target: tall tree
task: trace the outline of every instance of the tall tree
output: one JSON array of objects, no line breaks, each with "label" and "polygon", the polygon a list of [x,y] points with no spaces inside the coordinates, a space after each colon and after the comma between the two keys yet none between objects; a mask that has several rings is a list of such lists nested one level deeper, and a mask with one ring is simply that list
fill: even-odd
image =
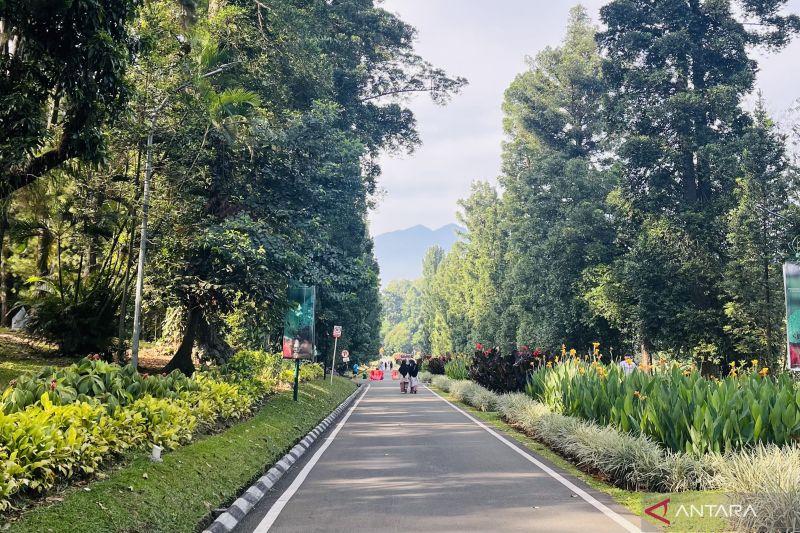
[{"label": "tall tree", "polygon": [[722,280],[728,254],[725,243],[727,213],[734,205],[733,193],[741,137],[751,121],[739,105],[743,96],[753,90],[757,64],[747,56],[747,46],[780,47],[800,28],[800,17],[780,15],[785,0],[704,1],[698,0],[614,0],[601,9],[601,18],[607,29],[597,37],[606,55],[603,72],[609,87],[609,117],[622,167],[616,213],[623,255],[611,271],[617,291],[611,297],[628,311],[628,327],[635,333],[645,357],[654,348],[674,348],[689,353],[711,345],[725,352],[729,347],[724,335]]},{"label": "tall tree", "polygon": [[96,163],[102,162],[104,150],[103,126],[119,113],[129,91],[125,81],[126,68],[135,45],[129,32],[137,3],[133,0],[112,0],[96,3],[63,1],[47,2],[32,2],[24,0],[7,0],[0,3],[0,179],[0,199],[5,200],[15,191],[31,183],[70,159],[77,158]]},{"label": "tall tree", "polygon": [[497,341],[508,349],[524,344],[554,351],[564,344],[582,348],[599,339],[608,344],[617,343],[616,333],[590,309],[584,298],[584,271],[610,262],[613,252],[614,231],[605,208],[605,199],[611,188],[612,176],[604,159],[607,151],[602,99],[606,89],[601,71],[602,62],[595,39],[595,29],[585,9],[579,6],[572,10],[565,38],[559,47],[546,49],[529,61],[529,70],[517,76],[506,92],[504,104],[506,130],[509,140],[504,146],[502,183],[505,188],[503,221],[508,233],[508,263],[505,269],[501,316],[497,329],[506,333]]},{"label": "tall tree", "polygon": [[729,214],[727,241],[731,257],[726,269],[724,287],[726,294],[725,312],[726,318],[725,330],[732,335],[736,351],[743,356],[755,355],[772,368],[780,368],[785,359],[784,304],[782,274],[782,263],[789,259],[790,242],[800,233],[800,208],[790,202],[789,189],[797,186],[795,170],[789,167],[785,151],[785,138],[779,134],[765,111],[763,101],[759,99],[754,115],[754,122],[748,129],[743,138],[744,151],[734,193],[736,204]]}]

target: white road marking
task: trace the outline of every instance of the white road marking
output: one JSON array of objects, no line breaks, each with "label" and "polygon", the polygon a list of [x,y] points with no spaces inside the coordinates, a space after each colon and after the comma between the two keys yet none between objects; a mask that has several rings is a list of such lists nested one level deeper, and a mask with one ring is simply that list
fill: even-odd
[{"label": "white road marking", "polygon": [[273,505],[265,516],[252,532],[254,533],[264,533],[268,532],[283,509],[300,487],[310,472],[333,441],[358,405],[368,392],[370,385],[367,383],[367,387],[355,403],[351,406],[348,412],[304,467],[291,484],[278,499]]},{"label": "white road marking", "polygon": [[446,399],[437,394],[428,387],[425,386],[432,394],[446,403],[513,450],[579,496],[588,503],[631,533],[641,533],[641,529],[636,526],[608,507],[588,493],[574,484],[546,465],[519,448],[504,437],[486,425]]}]

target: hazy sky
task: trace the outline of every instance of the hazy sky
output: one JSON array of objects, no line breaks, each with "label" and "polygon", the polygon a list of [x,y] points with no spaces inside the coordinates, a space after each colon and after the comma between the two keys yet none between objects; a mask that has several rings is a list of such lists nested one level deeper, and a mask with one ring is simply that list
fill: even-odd
[{"label": "hazy sky", "polygon": [[[410,155],[383,157],[381,163],[383,170],[381,185],[384,193],[378,207],[369,217],[373,235],[421,224],[435,229],[455,220],[458,199],[468,196],[471,182],[477,179],[495,181],[500,171],[501,143],[503,139],[501,103],[504,91],[516,74],[525,69],[524,59],[549,45],[557,45],[563,37],[569,9],[578,2],[570,0],[384,0],[382,4],[384,8],[399,15],[418,30],[417,50],[423,57],[453,74],[467,77],[470,85],[446,107],[437,107],[422,95],[410,102],[416,115],[423,145]],[[800,38],[778,54],[760,60],[759,85],[775,118],[780,119],[800,96]],[[607,0],[584,0],[583,4],[597,21],[599,9]],[[800,0],[790,0],[789,10],[800,14]]]}]

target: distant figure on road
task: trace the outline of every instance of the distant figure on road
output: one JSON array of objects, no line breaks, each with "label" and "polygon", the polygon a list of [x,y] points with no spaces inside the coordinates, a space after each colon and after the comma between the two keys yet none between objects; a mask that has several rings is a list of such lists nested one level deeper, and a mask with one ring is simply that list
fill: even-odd
[{"label": "distant figure on road", "polygon": [[401,374],[400,385],[401,393],[406,393],[408,389],[408,385],[409,381],[407,377],[409,373],[409,366],[405,358],[401,363],[399,368],[400,376]]},{"label": "distant figure on road", "polygon": [[418,376],[419,370],[419,366],[416,361],[412,359],[409,364],[410,386],[410,394],[417,394],[417,389],[419,382]]}]

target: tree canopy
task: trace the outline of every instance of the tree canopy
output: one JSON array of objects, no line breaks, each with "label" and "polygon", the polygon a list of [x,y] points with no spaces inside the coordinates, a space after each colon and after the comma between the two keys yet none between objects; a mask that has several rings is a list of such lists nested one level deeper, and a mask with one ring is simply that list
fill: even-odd
[{"label": "tree canopy", "polygon": [[466,83],[429,63],[413,51],[415,29],[369,0],[252,2],[213,0],[205,4],[156,0],[144,3],[117,1],[94,4],[63,2],[47,7],[13,1],[0,3],[0,148],[4,320],[21,304],[33,308],[32,332],[54,339],[67,353],[97,351],[124,357],[124,344],[130,333],[131,298],[141,212],[147,134],[153,131],[152,159],[153,177],[144,290],[144,338],[174,338],[175,356],[167,367],[192,372],[196,354],[204,361],[223,361],[237,348],[279,346],[287,286],[290,279],[318,286],[317,328],[319,353],[329,354],[333,323],[345,327],[342,345],[358,360],[378,352],[380,319],[379,274],[366,221],[381,176],[377,158],[384,151],[411,150],[420,142],[407,95],[423,92],[442,105]]},{"label": "tree canopy", "polygon": [[594,341],[603,344],[606,356],[640,353],[645,362],[653,352],[709,363],[756,358],[778,368],[783,364],[785,348],[781,263],[793,257],[791,242],[800,232],[797,171],[787,154],[787,140],[767,114],[762,100],[749,112],[744,100],[755,91],[756,62],[752,51],[782,48],[800,28],[798,16],[782,14],[785,1],[612,0],[600,10],[604,31],[595,27],[583,7],[573,8],[563,42],[528,59],[528,68],[510,83],[503,102],[505,138],[499,190],[480,182],[460,205],[466,235],[418,281],[424,343],[418,346],[435,354],[470,350],[472,342],[512,350],[526,347],[560,355],[566,347],[592,353]]}]

